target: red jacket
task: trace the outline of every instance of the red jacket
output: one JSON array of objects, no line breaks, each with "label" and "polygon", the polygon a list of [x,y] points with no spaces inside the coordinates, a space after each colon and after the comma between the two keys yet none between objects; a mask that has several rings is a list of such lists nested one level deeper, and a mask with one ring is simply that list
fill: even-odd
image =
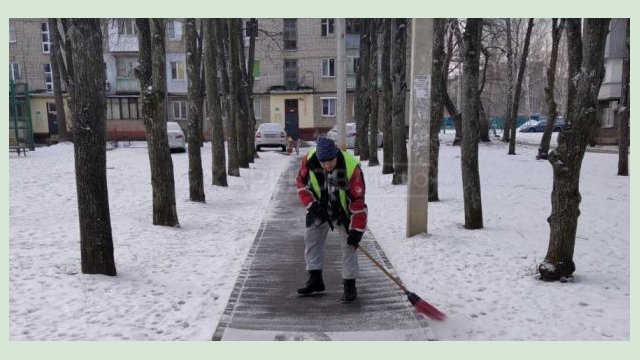
[{"label": "red jacket", "polygon": [[[349,221],[349,230],[353,229],[359,231],[364,232],[367,224],[367,207],[365,201],[365,186],[364,177],[360,166],[356,166],[350,180],[348,186],[338,186],[346,191],[348,202],[348,211],[346,215]],[[311,188],[309,172],[313,170],[322,189],[325,180],[324,175],[324,171],[321,167],[315,154],[308,160],[304,156],[296,179],[296,185],[299,197],[303,205],[308,209],[314,201],[319,201],[324,207],[325,205],[317,199]],[[339,152],[337,165],[334,171],[338,171],[338,174],[346,174],[344,156]],[[342,179],[346,184],[346,179]]]}]

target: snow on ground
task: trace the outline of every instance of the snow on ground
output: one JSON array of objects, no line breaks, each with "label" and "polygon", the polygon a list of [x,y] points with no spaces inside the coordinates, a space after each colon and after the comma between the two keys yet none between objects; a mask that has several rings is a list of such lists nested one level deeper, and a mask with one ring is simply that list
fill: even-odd
[{"label": "snow on ground", "polygon": [[40,148],[24,157],[10,156],[10,204],[9,211],[10,237],[9,260],[10,269],[9,298],[10,340],[176,340],[207,340],[211,338],[260,223],[265,209],[288,158],[275,152],[263,152],[251,170],[241,169],[241,178],[229,178],[230,188],[211,187],[211,149],[208,143],[202,150],[206,204],[190,202],[188,188],[188,157],[186,153],[173,154],[177,208],[181,228],[170,228],[152,225],[152,206],[148,154],[144,141],[107,152],[107,168],[110,208],[117,276],[85,275],[80,272],[80,252],[74,166],[73,145],[64,144]]},{"label": "snow on ground", "polygon": [[[30,152],[27,158],[10,155],[9,335],[11,340],[174,340],[207,340],[211,337],[252,242],[281,171],[287,166],[289,158],[273,151],[263,152],[252,170],[241,170],[242,178],[230,178],[229,189],[211,187],[211,152],[208,144],[202,149],[207,204],[188,202],[188,155],[173,154],[178,212],[181,228],[168,228],[151,225],[151,193],[147,151],[144,143],[135,143],[130,147],[108,151],[107,161],[112,227],[118,276],[84,275],[80,272],[80,254],[72,145],[62,144]],[[587,152],[583,163],[581,183],[582,200],[575,250],[576,274],[574,283],[545,283],[536,279],[536,267],[543,259],[547,249],[552,175],[549,163],[535,160],[536,146],[518,146],[516,156],[507,156],[507,145],[498,141],[480,145],[480,168],[485,229],[470,231],[464,229],[459,147],[450,146],[452,133],[441,135],[439,202],[429,204],[429,234],[405,239],[406,186],[391,186],[390,175],[380,175],[380,167],[365,168],[371,229],[408,288],[450,315],[446,323],[431,323],[438,338],[445,340],[629,340],[629,178],[616,176],[617,155]],[[518,140],[535,142],[542,134],[518,134]]]},{"label": "snow on ground", "polygon": [[536,146],[517,146],[515,156],[507,156],[508,144],[497,141],[480,145],[480,171],[484,230],[465,230],[459,147],[452,147],[452,134],[441,135],[439,170],[439,202],[429,204],[429,234],[405,238],[406,212],[406,186],[391,186],[391,175],[380,175],[380,168],[364,165],[370,221],[369,226],[407,287],[448,314],[450,321],[432,324],[437,337],[443,340],[629,340],[630,328],[629,178],[617,176],[617,155],[588,152],[584,159],[580,184],[582,197],[574,257],[577,269],[573,283],[547,283],[537,280],[536,269],[545,256],[549,239],[549,226],[546,220],[551,212],[552,169],[548,161],[536,161],[537,147],[542,134],[518,134],[517,138],[529,140]]}]

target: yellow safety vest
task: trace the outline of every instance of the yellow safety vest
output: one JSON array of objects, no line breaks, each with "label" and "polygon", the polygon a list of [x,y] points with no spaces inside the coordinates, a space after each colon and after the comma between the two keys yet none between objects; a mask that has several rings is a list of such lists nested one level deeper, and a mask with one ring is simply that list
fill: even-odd
[{"label": "yellow safety vest", "polygon": [[[359,161],[355,157],[349,153],[345,151],[341,151],[345,160],[346,169],[347,173],[347,181],[351,182],[350,181],[355,168],[359,165]],[[321,198],[321,189],[314,171],[309,171],[311,186],[313,192],[318,200],[322,199]],[[349,214],[348,207],[348,200],[346,192],[344,189],[340,188],[339,191],[340,202],[345,214]],[[314,147],[310,149],[307,155],[307,161],[309,161],[316,152],[316,148]]]}]

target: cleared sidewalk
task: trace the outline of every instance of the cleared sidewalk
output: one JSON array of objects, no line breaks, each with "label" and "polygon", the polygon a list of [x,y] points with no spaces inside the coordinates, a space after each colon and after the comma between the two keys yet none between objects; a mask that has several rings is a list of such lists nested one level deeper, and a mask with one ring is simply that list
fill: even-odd
[{"label": "cleared sidewalk", "polygon": [[[290,166],[281,176],[257,235],[232,292],[229,302],[213,336],[213,340],[434,340],[426,321],[413,308],[406,298],[386,276],[361,254],[359,255],[360,277],[357,281],[358,301],[348,304],[342,304],[338,301],[342,293],[341,266],[340,235],[337,231],[330,232],[325,259],[324,279],[327,289],[324,294],[310,297],[297,297],[294,291],[308,280],[304,260],[304,210],[298,199],[294,181],[301,157],[292,157]],[[393,273],[393,268],[371,234],[367,231],[361,243]]]}]

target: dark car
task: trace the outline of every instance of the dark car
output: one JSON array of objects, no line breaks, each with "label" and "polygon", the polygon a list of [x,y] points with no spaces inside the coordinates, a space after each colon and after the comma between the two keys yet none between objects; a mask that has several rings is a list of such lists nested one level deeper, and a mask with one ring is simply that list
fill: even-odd
[{"label": "dark car", "polygon": [[[520,128],[520,132],[544,132],[547,122],[546,120],[542,120],[534,124]],[[557,132],[561,131],[564,127],[565,123],[563,119],[559,118],[554,125],[553,130],[553,132]]]}]

